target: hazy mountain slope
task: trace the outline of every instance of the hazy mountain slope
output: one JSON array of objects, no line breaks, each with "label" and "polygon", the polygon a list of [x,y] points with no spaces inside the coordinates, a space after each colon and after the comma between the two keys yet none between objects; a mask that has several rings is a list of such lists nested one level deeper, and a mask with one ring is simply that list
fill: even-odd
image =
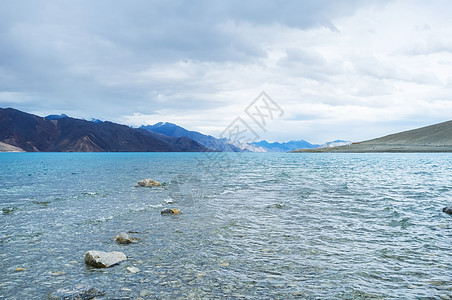
[{"label": "hazy mountain slope", "polygon": [[172,137],[187,137],[196,141],[204,146],[208,148],[216,151],[235,152],[239,152],[242,150],[231,143],[224,139],[218,139],[214,137],[209,135],[205,135],[199,132],[194,131],[190,131],[182,127],[172,123],[164,122],[160,122],[153,125],[140,126],[140,129],[142,129]]},{"label": "hazy mountain slope", "polygon": [[309,149],[318,147],[320,145],[315,145],[308,142],[304,140],[296,141],[283,142],[283,143],[276,142],[270,143],[264,140],[263,140],[259,142],[254,142],[253,145],[264,148],[267,152],[283,152],[292,151],[296,149],[302,148],[305,149]]},{"label": "hazy mountain slope", "polygon": [[26,151],[79,152],[116,152],[121,151],[132,152],[157,152],[168,151],[172,152],[189,151],[208,151],[205,147],[191,139],[161,138],[153,136],[144,131],[126,126],[110,122],[94,123],[89,121],[65,117],[50,120],[9,108],[0,110],[0,142],[20,148]]},{"label": "hazy mountain slope", "polygon": [[416,129],[411,130],[389,135],[383,137],[352,144],[350,145],[330,148],[314,149],[311,151],[299,149],[295,152],[452,152],[452,121],[445,122]]}]

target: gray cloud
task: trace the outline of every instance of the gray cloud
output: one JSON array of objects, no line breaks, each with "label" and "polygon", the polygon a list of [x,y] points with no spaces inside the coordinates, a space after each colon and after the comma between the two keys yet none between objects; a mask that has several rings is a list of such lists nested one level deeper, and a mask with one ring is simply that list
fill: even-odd
[{"label": "gray cloud", "polygon": [[[197,100],[194,96],[207,88],[202,84],[203,76],[196,74],[182,80],[151,78],[136,78],[137,74],[146,70],[157,71],[162,65],[179,61],[210,61],[220,63],[230,61],[247,64],[266,56],[266,51],[250,37],[240,33],[237,24],[256,26],[277,24],[300,28],[319,26],[333,27],[332,17],[354,13],[358,1],[348,1],[339,5],[334,1],[287,1],[283,2],[265,1],[147,1],[135,0],[126,2],[96,1],[75,1],[65,2],[48,0],[26,1],[0,1],[0,91],[9,96],[0,98],[0,106],[12,106],[22,103],[18,108],[26,110],[68,110],[87,115],[95,111],[111,117],[117,114],[139,112],[151,114],[159,109],[177,109],[182,106],[200,110],[213,108],[212,96]],[[158,94],[166,96],[166,101],[157,101]],[[216,94],[212,85],[210,94]]]},{"label": "gray cloud", "polygon": [[[96,1],[18,0],[0,2],[0,107],[11,106],[30,112],[66,113],[85,118],[95,117],[117,121],[137,113],[159,116],[160,121],[167,121],[164,114],[194,116],[206,116],[206,123],[217,125],[220,121],[213,115],[221,110],[221,116],[241,111],[234,103],[251,100],[264,88],[273,89],[275,99],[289,104],[298,98],[327,105],[331,109],[347,105],[379,106],[402,89],[395,83],[426,85],[438,85],[438,79],[425,68],[414,69],[406,61],[399,63],[398,56],[425,53],[435,53],[448,50],[450,43],[435,36],[426,45],[422,41],[410,43],[403,51],[389,57],[381,51],[378,60],[373,54],[372,46],[362,45],[360,49],[354,43],[360,43],[362,32],[354,31],[363,26],[367,35],[378,36],[386,25],[381,21],[375,28],[365,22],[348,24],[343,20],[350,20],[362,10],[383,11],[390,1],[329,0],[295,1],[238,1],[187,0],[165,1],[148,0],[114,1],[100,0]],[[294,118],[324,120],[335,111],[316,117],[321,109],[310,112],[294,111]],[[427,27],[420,23],[425,32],[435,30],[435,25]],[[369,104],[368,97],[385,96]],[[229,124],[228,118],[221,126]]]}]

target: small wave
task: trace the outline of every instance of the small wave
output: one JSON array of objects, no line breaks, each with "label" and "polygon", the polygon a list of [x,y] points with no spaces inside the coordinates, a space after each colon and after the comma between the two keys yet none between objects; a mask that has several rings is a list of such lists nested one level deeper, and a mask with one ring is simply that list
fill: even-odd
[{"label": "small wave", "polygon": [[224,190],[218,194],[223,195],[225,195],[234,193],[236,191],[230,190]]},{"label": "small wave", "polygon": [[174,199],[172,197],[168,197],[164,199],[164,202],[168,204],[171,204],[175,203]]},{"label": "small wave", "polygon": [[51,202],[52,201],[32,201],[32,203],[37,205],[44,206],[48,206]]},{"label": "small wave", "polygon": [[113,216],[110,216],[106,217],[102,217],[95,219],[91,219],[84,221],[88,224],[98,224],[107,222],[113,219]]},{"label": "small wave", "polygon": [[77,198],[84,197],[103,197],[103,198],[107,197],[107,194],[97,192],[87,191],[88,192],[83,192],[78,195]]}]

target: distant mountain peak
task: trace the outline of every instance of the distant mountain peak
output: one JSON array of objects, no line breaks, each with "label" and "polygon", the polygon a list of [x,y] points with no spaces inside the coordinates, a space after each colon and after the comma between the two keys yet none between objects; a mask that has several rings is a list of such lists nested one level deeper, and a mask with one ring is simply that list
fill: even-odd
[{"label": "distant mountain peak", "polygon": [[97,124],[105,122],[99,119],[91,118],[91,120],[90,121]]},{"label": "distant mountain peak", "polygon": [[65,118],[70,118],[65,114],[55,115],[55,114],[53,115],[49,115],[45,117],[45,119],[52,120],[57,120]]},{"label": "distant mountain peak", "polygon": [[294,141],[285,142],[279,143],[281,142],[276,142],[270,143],[265,140],[261,140],[263,141],[253,143],[254,146],[260,147],[264,149],[268,152],[283,152],[292,151],[296,149],[305,148],[310,149],[318,147],[319,145],[312,144],[304,140]]}]

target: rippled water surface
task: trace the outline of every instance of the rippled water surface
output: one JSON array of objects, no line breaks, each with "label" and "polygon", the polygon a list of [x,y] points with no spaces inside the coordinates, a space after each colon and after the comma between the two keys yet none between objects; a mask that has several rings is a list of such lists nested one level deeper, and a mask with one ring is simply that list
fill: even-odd
[{"label": "rippled water surface", "polygon": [[[293,299],[445,299],[452,296],[452,217],[443,213],[441,208],[452,203],[452,154],[277,154],[127,153],[73,153],[18,153],[0,155],[0,299],[46,299],[51,292],[81,283],[93,286],[107,293],[99,299]],[[122,251],[129,260],[108,269],[91,269],[82,260],[87,250]],[[127,245],[118,245],[112,239],[118,232],[129,232],[141,241]],[[135,188],[136,181],[149,177],[164,184],[158,188]],[[159,213],[165,207],[181,209],[182,214],[177,216],[163,216]],[[132,265],[141,271],[133,274],[126,269]],[[221,162],[214,168],[211,162]]]}]

